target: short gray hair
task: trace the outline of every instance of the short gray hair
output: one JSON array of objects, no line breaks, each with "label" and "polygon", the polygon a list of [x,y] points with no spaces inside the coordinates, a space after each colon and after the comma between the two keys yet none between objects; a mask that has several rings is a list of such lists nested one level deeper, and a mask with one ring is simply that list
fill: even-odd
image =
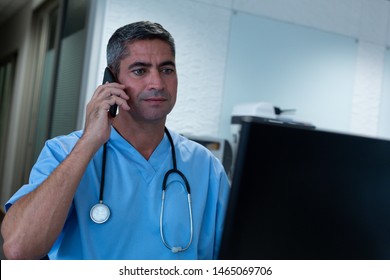
[{"label": "short gray hair", "polygon": [[116,77],[119,75],[120,61],[124,58],[129,55],[127,47],[128,44],[139,40],[146,40],[159,39],[169,44],[173,55],[175,58],[175,45],[174,40],[170,33],[162,27],[162,25],[148,21],[141,21],[126,25],[116,30],[109,40],[107,46],[107,50],[106,54],[107,58],[107,64],[109,68],[113,71]]}]

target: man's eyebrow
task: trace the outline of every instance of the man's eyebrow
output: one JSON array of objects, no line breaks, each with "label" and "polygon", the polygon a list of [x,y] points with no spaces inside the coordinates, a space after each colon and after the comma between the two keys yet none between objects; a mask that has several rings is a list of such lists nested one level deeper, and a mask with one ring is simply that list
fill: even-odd
[{"label": "man's eyebrow", "polygon": [[167,61],[165,61],[159,64],[159,67],[166,66],[171,66],[176,67],[175,63],[173,61],[169,60]]},{"label": "man's eyebrow", "polygon": [[151,63],[139,62],[135,62],[131,64],[128,67],[129,70],[135,67],[151,67],[152,65]]},{"label": "man's eyebrow", "polygon": [[[138,61],[129,65],[128,68],[129,70],[136,67],[148,67],[146,68],[153,66],[151,65],[153,64],[144,62]],[[168,60],[159,64],[158,67],[169,66],[171,66],[176,67],[174,62],[172,60]]]}]

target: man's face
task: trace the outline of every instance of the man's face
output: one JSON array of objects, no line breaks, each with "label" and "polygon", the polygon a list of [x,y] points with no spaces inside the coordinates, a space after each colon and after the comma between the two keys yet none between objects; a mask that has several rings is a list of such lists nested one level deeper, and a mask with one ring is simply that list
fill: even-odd
[{"label": "man's face", "polygon": [[136,41],[128,45],[128,49],[129,55],[120,62],[120,70],[118,80],[121,84],[125,85],[125,91],[130,98],[128,102],[130,109],[129,113],[134,120],[142,122],[151,122],[165,120],[167,114],[171,111],[175,104],[176,100],[178,83],[175,64],[175,59],[168,44],[162,40],[154,39],[152,40],[142,40]]}]

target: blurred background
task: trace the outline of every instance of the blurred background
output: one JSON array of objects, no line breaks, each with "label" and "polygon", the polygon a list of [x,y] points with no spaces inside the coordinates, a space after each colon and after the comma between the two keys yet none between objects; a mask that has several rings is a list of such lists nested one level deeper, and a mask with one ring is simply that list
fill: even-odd
[{"label": "blurred background", "polygon": [[175,37],[177,52],[176,60],[179,79],[178,102],[168,119],[167,126],[183,134],[205,139],[220,139],[232,143],[231,118],[233,108],[238,104],[250,102],[265,102],[281,108],[295,109],[292,119],[311,123],[317,128],[390,139],[390,2],[386,0],[0,0],[0,198],[2,206],[14,192],[28,180],[29,172],[43,146],[46,139],[83,128],[85,108],[95,89],[101,82],[106,63],[105,50],[108,39],[117,28],[134,21],[147,20],[160,23]]}]

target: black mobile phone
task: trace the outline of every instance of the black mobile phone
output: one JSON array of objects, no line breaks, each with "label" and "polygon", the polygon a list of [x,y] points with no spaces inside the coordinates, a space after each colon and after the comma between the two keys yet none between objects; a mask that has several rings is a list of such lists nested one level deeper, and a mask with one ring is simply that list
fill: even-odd
[{"label": "black mobile phone", "polygon": [[[104,85],[107,81],[108,82],[110,83],[115,82],[115,80],[114,76],[111,71],[108,67],[106,67],[104,72],[103,83]],[[117,104],[110,106],[109,112],[111,116],[112,117],[116,117],[117,113],[118,106]]]}]

